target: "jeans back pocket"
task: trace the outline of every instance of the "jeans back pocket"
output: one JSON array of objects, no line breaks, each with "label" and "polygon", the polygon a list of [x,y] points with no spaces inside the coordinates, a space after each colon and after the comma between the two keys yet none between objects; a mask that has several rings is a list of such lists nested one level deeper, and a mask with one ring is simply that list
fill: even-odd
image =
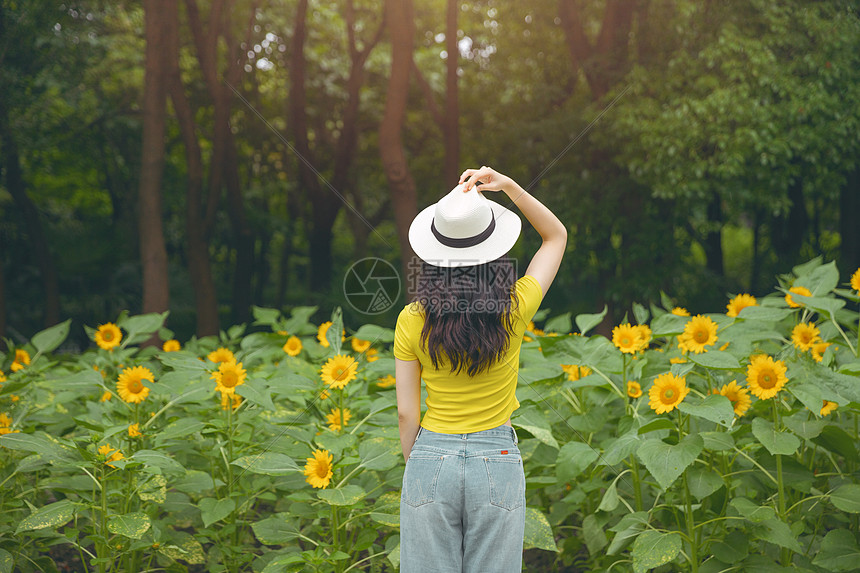
[{"label": "jeans back pocket", "polygon": [[443,456],[439,454],[432,454],[425,452],[417,452],[413,450],[407,461],[403,481],[402,500],[410,506],[417,507],[434,501],[439,473],[443,462]]},{"label": "jeans back pocket", "polygon": [[489,499],[491,504],[508,510],[516,509],[524,504],[525,478],[520,455],[512,455],[484,457],[489,483]]}]

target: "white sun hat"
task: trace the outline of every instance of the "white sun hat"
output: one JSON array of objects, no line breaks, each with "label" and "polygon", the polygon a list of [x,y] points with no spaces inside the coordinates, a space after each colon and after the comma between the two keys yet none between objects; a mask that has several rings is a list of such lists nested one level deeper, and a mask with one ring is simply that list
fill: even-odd
[{"label": "white sun hat", "polygon": [[415,254],[426,263],[439,267],[459,267],[483,264],[499,258],[506,254],[516,242],[522,227],[522,222],[518,215],[499,204],[486,198],[475,189],[465,192],[461,183],[435,204],[427,207],[416,216],[409,229],[409,242]]}]

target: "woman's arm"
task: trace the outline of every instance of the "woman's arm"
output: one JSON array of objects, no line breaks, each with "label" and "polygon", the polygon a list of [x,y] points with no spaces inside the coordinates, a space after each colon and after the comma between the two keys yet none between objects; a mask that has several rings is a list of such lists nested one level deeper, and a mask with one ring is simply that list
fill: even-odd
[{"label": "woman's arm", "polygon": [[420,381],[420,363],[417,359],[408,361],[395,358],[395,373],[397,402],[401,445],[404,458],[407,461],[418,432],[420,420],[420,398],[421,394]]},{"label": "woman's arm", "polygon": [[545,294],[555,278],[567,245],[567,230],[563,223],[545,206],[512,179],[484,165],[480,170],[468,169],[460,176],[460,183],[466,182],[464,192],[475,186],[479,191],[503,191],[519,209],[543,239],[542,245],[534,255],[525,273],[531,275],[537,280]]}]

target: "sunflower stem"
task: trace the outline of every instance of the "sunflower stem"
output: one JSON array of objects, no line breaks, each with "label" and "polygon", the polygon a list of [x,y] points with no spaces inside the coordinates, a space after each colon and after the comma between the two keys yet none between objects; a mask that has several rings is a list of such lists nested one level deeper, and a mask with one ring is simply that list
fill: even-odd
[{"label": "sunflower stem", "polygon": [[[101,489],[101,537],[102,539],[99,545],[102,550],[97,552],[98,557],[101,558],[107,557],[108,543],[107,518],[107,485],[105,480],[106,476],[106,471],[103,464],[100,469],[101,473],[102,488]],[[99,567],[99,573],[105,573],[105,563],[100,560]]]},{"label": "sunflower stem", "polygon": [[642,491],[638,463],[636,459],[635,454],[631,454],[631,468],[633,477],[635,504],[636,511],[643,511]]},{"label": "sunflower stem", "polygon": [[[692,573],[697,573],[698,569],[698,545],[695,525],[692,510],[692,502],[688,482],[687,469],[685,469],[682,476],[684,492],[685,510],[685,520],[691,549],[689,558],[690,560]],[[679,444],[683,438],[683,433],[684,421],[682,413],[678,409],[678,426]]]},{"label": "sunflower stem", "polygon": [[[775,454],[776,463],[778,498],[778,511],[780,519],[784,521],[786,517],[785,512],[785,498],[783,474],[782,461],[782,454]],[[778,407],[775,397],[772,401],[772,406],[774,418],[774,427],[777,432],[781,431],[781,421]],[[780,561],[784,566],[790,561],[790,550],[786,548],[782,548]]]}]

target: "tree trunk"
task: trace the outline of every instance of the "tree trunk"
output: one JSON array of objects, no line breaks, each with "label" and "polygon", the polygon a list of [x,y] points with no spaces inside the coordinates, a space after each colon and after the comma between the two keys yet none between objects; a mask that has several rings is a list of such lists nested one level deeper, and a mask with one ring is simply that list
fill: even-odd
[{"label": "tree trunk", "polygon": [[840,193],[840,234],[841,238],[840,257],[840,268],[852,275],[860,266],[860,226],[858,222],[860,218],[860,168],[856,168],[848,174]]},{"label": "tree trunk", "polygon": [[146,49],[143,113],[143,134],[141,168],[139,191],[139,220],[140,250],[143,278],[143,290],[142,313],[168,311],[169,303],[169,291],[167,257],[162,224],[162,198],[161,191],[164,162],[164,150],[166,103],[166,90],[165,39],[163,33],[167,11],[171,9],[172,0],[144,0]]},{"label": "tree trunk", "polygon": [[[417,213],[416,186],[408,166],[402,142],[402,130],[407,101],[415,30],[413,0],[386,0],[386,19],[391,38],[392,54],[390,75],[387,88],[385,109],[379,132],[379,146],[382,165],[389,187],[400,247],[402,276],[407,278],[414,254],[408,240],[409,225]],[[409,299],[413,293],[413,284],[407,284],[404,293]]]},{"label": "tree trunk", "polygon": [[724,273],[724,261],[721,237],[723,218],[721,199],[718,193],[714,193],[707,207],[707,218],[709,222],[718,223],[719,227],[716,231],[708,231],[703,242],[703,247],[705,252],[707,268],[718,277],[722,277]]},{"label": "tree trunk", "polygon": [[787,216],[772,217],[771,230],[771,244],[779,259],[784,263],[793,265],[798,262],[799,254],[808,230],[810,219],[806,207],[802,181],[798,179],[788,187],[788,195],[791,205]]},{"label": "tree trunk", "polygon": [[458,0],[448,0],[446,20],[446,49],[447,53],[446,70],[446,106],[444,118],[444,138],[445,152],[444,169],[445,185],[453,188],[461,173],[459,163],[460,158],[459,115],[458,71],[459,50],[457,33],[458,29],[457,17],[460,5]]},{"label": "tree trunk", "polygon": [[179,67],[179,28],[178,11],[171,9],[167,23],[166,31],[169,35],[167,60],[169,66],[168,89],[179,126],[185,149],[188,176],[186,204],[186,231],[188,266],[195,298],[196,322],[196,333],[198,337],[217,335],[219,331],[219,322],[216,290],[212,273],[208,241],[206,234],[202,203],[203,185],[203,164],[193,111],[186,97]]},{"label": "tree trunk", "polygon": [[60,308],[58,276],[38,210],[26,192],[26,183],[23,177],[17,143],[9,128],[8,117],[8,107],[0,100],[0,142],[2,142],[2,159],[5,165],[6,188],[12,197],[24,223],[24,229],[30,240],[35,261],[40,271],[44,292],[44,326],[50,326],[60,322]]}]

